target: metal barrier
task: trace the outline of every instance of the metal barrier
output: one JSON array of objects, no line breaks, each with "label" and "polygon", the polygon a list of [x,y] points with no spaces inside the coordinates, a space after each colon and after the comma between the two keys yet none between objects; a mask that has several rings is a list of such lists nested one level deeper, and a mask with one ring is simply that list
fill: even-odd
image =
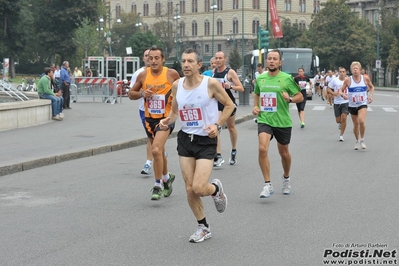
[{"label": "metal barrier", "polygon": [[82,77],[84,78],[72,78],[71,80],[70,93],[71,101],[77,102],[79,98],[87,97],[89,98],[93,98],[93,103],[99,97],[103,103],[109,103],[113,104],[117,103],[117,82],[116,78],[112,78],[92,77],[88,78]]}]

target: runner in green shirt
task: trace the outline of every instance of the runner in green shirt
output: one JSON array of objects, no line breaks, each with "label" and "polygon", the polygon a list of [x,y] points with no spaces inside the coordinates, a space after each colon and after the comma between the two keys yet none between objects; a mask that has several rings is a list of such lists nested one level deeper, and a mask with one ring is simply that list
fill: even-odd
[{"label": "runner in green shirt", "polygon": [[291,158],[288,147],[291,139],[292,123],[291,117],[289,111],[289,103],[297,103],[303,101],[303,96],[299,87],[290,75],[280,71],[282,60],[279,50],[272,50],[268,52],[266,62],[268,69],[267,73],[258,77],[255,83],[253,114],[258,116],[257,120],[258,124],[259,152],[259,163],[265,182],[260,197],[267,198],[275,192],[270,182],[270,164],[268,155],[268,151],[271,139],[275,137],[277,141],[278,150],[281,158],[283,169],[283,183],[282,190],[283,194],[290,194],[291,190],[289,174],[290,174]]}]

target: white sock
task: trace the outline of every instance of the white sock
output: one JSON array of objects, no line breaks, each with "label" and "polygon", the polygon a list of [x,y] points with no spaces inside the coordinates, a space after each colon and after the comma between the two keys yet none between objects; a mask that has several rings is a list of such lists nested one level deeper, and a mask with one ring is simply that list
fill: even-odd
[{"label": "white sock", "polygon": [[165,182],[167,182],[169,179],[169,173],[167,173],[167,174],[162,176],[162,180]]},{"label": "white sock", "polygon": [[147,160],[146,163],[147,164],[151,166],[152,165],[152,161],[151,160]]}]

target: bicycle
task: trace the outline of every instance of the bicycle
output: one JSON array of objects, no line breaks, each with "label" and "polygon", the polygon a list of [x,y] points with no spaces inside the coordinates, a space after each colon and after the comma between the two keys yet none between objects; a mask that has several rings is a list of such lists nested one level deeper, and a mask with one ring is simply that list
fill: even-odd
[{"label": "bicycle", "polygon": [[35,84],[36,79],[27,79],[26,77],[27,82],[25,85],[25,80],[23,77],[21,84],[17,86],[17,90],[22,91],[37,91],[36,82]]}]

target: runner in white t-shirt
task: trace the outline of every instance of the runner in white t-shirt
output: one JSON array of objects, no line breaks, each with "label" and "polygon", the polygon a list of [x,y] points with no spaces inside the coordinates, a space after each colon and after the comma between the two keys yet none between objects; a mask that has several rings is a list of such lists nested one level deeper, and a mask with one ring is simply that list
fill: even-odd
[{"label": "runner in white t-shirt", "polygon": [[[348,111],[348,106],[349,100],[342,97],[340,93],[340,89],[345,81],[346,75],[346,69],[343,67],[339,67],[339,77],[335,78],[329,83],[328,90],[330,94],[334,96],[334,113],[336,120],[337,125],[338,123],[338,128],[340,131],[339,141],[341,142],[345,141],[343,136],[346,128]],[[343,92],[346,94],[348,91]]]},{"label": "runner in white t-shirt", "polygon": [[334,78],[332,70],[328,70],[327,74],[325,78],[325,85],[324,83],[326,90],[326,97],[327,103],[332,109],[333,100],[333,96],[329,93],[327,89],[329,86],[329,84],[333,79]]}]

